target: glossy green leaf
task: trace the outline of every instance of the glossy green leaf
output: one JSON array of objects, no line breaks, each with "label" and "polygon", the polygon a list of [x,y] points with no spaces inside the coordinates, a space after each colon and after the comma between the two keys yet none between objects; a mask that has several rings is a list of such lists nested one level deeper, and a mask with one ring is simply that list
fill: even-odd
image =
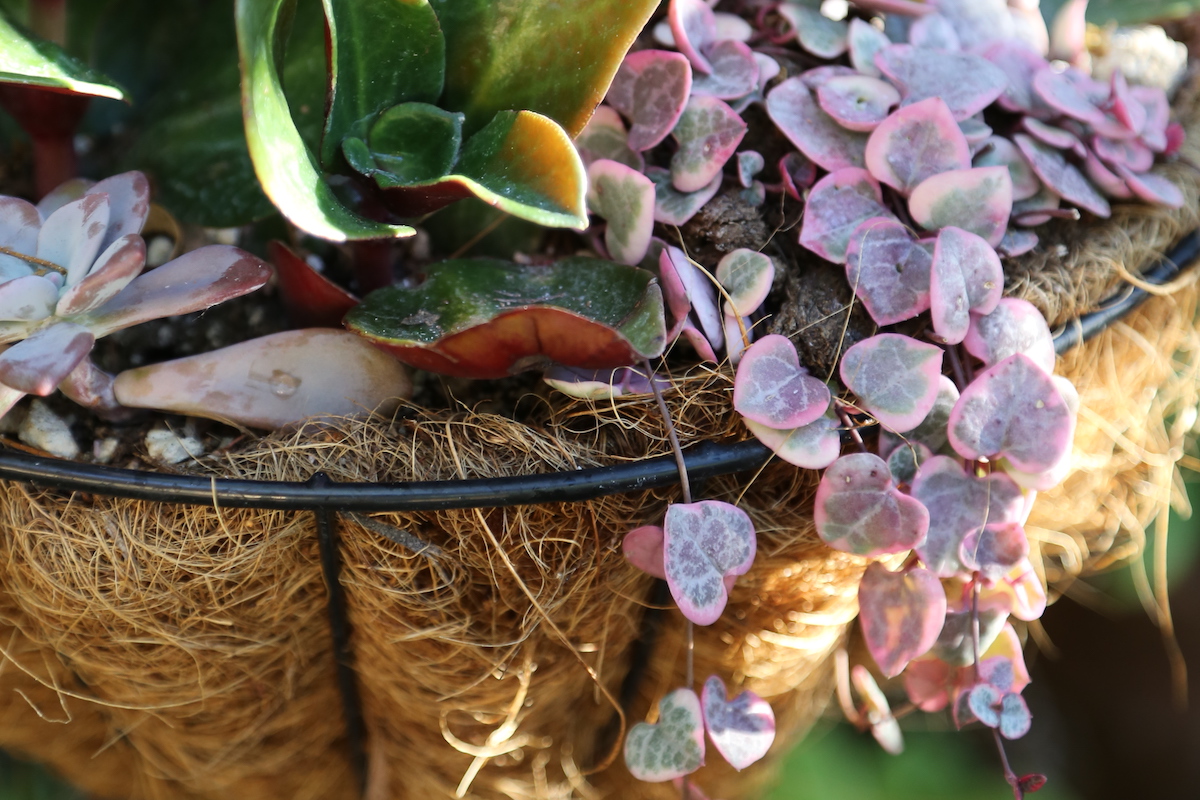
[{"label": "glossy green leaf", "polygon": [[446,63],[445,41],[433,10],[425,0],[322,0],[329,26],[331,89],[320,161],[329,170],[337,161],[343,140],[358,122],[370,119],[386,108],[409,102],[435,103],[442,92]]},{"label": "glossy green leaf", "polygon": [[90,68],[55,44],[33,36],[18,27],[0,11],[0,83],[12,83],[46,88],[50,90],[122,100],[126,99],[126,92],[106,76]]},{"label": "glossy green leaf", "polygon": [[558,0],[431,0],[446,37],[446,85],[441,107],[466,113],[468,134],[482,128],[498,112],[509,109],[530,110],[548,116],[563,126],[571,137],[579,132],[603,97],[628,48],[644,26],[660,0],[595,0],[565,3]]},{"label": "glossy green leaf", "polygon": [[279,65],[284,47],[286,28],[284,17],[294,7],[294,0],[236,0],[235,15],[242,72],[242,100],[247,142],[256,173],[268,197],[297,226],[318,237],[338,241],[408,236],[414,233],[412,228],[381,223],[363,218],[344,206],[325,182],[292,117],[281,83]]},{"label": "glossy green leaf", "polygon": [[461,145],[463,115],[445,111],[427,103],[411,102],[389,108],[377,117],[371,125],[368,142],[353,136],[344,139],[343,146],[347,160],[353,168],[370,177],[378,176],[380,186],[398,186],[417,185],[442,178],[451,170],[458,156]]},{"label": "glossy green leaf", "polygon": [[551,362],[593,369],[612,368],[660,354],[665,346],[665,325],[661,291],[653,276],[646,271],[589,257],[574,257],[550,266],[523,266],[492,259],[446,261],[428,268],[426,281],[415,288],[389,287],[373,293],[347,315],[345,325],[412,366],[461,377],[496,378]]}]

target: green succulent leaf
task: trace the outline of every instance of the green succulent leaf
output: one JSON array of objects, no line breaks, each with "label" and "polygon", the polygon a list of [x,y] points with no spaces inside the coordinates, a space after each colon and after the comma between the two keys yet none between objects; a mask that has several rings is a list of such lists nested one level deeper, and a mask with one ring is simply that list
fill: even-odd
[{"label": "green succulent leaf", "polygon": [[549,266],[524,266],[494,259],[452,260],[429,267],[426,280],[416,288],[390,287],[372,293],[346,316],[346,326],[412,366],[451,375],[473,378],[498,378],[526,369],[554,363],[591,369],[614,368],[660,354],[665,346],[665,324],[661,291],[653,276],[647,271],[595,258],[574,257]]},{"label": "green succulent leaf", "polygon": [[126,99],[126,92],[109,78],[73,57],[56,44],[35,37],[20,29],[0,11],[0,83],[11,83],[45,88],[50,90],[122,100]]},{"label": "green succulent leaf", "polygon": [[660,0],[596,0],[567,3],[556,0],[431,0],[446,38],[446,86],[441,106],[467,114],[466,130],[471,133],[485,126],[498,112],[508,109],[525,109],[544,114],[562,125],[571,137],[579,133],[602,98],[627,51]]},{"label": "green succulent leaf", "polygon": [[286,40],[286,18],[294,8],[294,0],[236,0],[235,15],[242,72],[242,100],[247,142],[256,173],[268,197],[297,226],[318,237],[338,241],[395,237],[412,235],[414,230],[406,226],[388,225],[363,218],[344,206],[325,182],[291,115],[280,78],[280,64]]},{"label": "green succulent leaf", "polygon": [[354,169],[377,180],[381,187],[411,186],[439,180],[449,173],[458,157],[462,141],[463,114],[445,111],[427,103],[411,102],[389,108],[379,115],[371,125],[367,142],[353,136],[345,138],[343,146],[347,160]]},{"label": "green succulent leaf", "polygon": [[331,90],[320,161],[329,170],[335,165],[343,140],[360,121],[368,120],[387,108],[408,102],[435,103],[442,92],[445,74],[446,48],[440,25],[433,10],[425,0],[323,0],[329,30]]}]

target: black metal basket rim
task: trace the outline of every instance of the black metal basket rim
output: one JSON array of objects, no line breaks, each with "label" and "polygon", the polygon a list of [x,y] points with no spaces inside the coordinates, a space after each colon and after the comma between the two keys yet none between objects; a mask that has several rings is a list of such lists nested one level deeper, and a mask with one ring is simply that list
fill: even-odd
[{"label": "black metal basket rim", "polygon": [[[81,463],[0,449],[0,478],[63,490],[161,502],[266,509],[360,511],[401,511],[508,506],[552,502],[570,502],[675,484],[680,479],[673,456],[662,456],[617,465],[533,475],[476,479],[390,483],[334,483],[321,474],[306,482],[249,480],[170,474]],[[773,455],[771,450],[754,439],[734,442],[701,442],[684,452],[689,475],[698,480],[760,468]],[[1079,317],[1055,333],[1055,349],[1059,354],[1092,337],[1142,303],[1150,294],[1133,286],[1103,304],[1099,310]],[[1185,236],[1169,253],[1141,275],[1148,283],[1165,284],[1200,257],[1200,229]]]}]

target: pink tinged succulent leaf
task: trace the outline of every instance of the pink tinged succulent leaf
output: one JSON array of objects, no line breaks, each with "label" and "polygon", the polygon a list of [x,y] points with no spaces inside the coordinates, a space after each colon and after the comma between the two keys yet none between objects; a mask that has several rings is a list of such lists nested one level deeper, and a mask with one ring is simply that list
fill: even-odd
[{"label": "pink tinged succulent leaf", "polygon": [[1055,112],[1091,125],[1103,124],[1106,115],[1088,96],[1078,83],[1066,74],[1057,72],[1047,66],[1034,75],[1031,85],[1035,94]]},{"label": "pink tinged succulent leaf", "polygon": [[705,748],[702,706],[699,698],[692,689],[680,688],[664,696],[658,705],[659,714],[657,723],[640,722],[633,726],[627,735],[624,750],[625,763],[631,774],[638,780],[649,782],[666,782],[692,773],[704,764]]},{"label": "pink tinged succulent leaf", "polygon": [[105,236],[110,216],[109,200],[107,194],[87,194],[78,200],[67,204],[56,211],[44,222],[38,235],[37,257],[63,267],[66,271],[66,284],[71,285],[81,280],[95,260]]},{"label": "pink tinged succulent leaf", "polygon": [[931,256],[928,250],[917,241],[905,227],[893,219],[874,217],[861,223],[850,236],[845,259],[848,282],[877,324],[888,325],[917,316],[930,308],[930,280]]},{"label": "pink tinged succulent leaf", "polygon": [[746,122],[724,102],[716,98],[692,96],[672,133],[680,146],[671,159],[670,170],[674,187],[683,193],[701,190],[713,180],[736,150],[747,130]]},{"label": "pink tinged succulent leaf", "polygon": [[787,430],[807,425],[822,416],[829,406],[831,396],[828,387],[800,365],[795,347],[787,337],[772,334],[764,337],[752,345],[745,353],[737,370],[733,399],[734,409],[745,418],[776,429]]},{"label": "pink tinged succulent leaf", "polygon": [[628,143],[633,150],[641,151],[654,147],[666,138],[682,114],[693,85],[692,70],[687,58],[679,53],[657,50],[642,50],[626,56],[609,89],[605,100],[631,121]]},{"label": "pink tinged succulent leaf", "polygon": [[1022,128],[1037,140],[1057,150],[1069,150],[1077,156],[1082,158],[1086,155],[1087,149],[1075,134],[1065,129],[1050,125],[1033,117],[1024,117],[1021,121]]},{"label": "pink tinged succulent leaf", "polygon": [[664,524],[664,559],[666,576],[672,595],[684,616],[696,624],[709,626],[719,618],[728,600],[727,577],[741,575],[748,571],[753,562],[756,549],[756,537],[753,525],[745,512],[730,504],[718,501],[702,501],[689,504],[674,504],[668,507]]},{"label": "pink tinged succulent leaf", "polygon": [[1011,140],[1000,136],[989,136],[986,140],[986,146],[973,160],[972,167],[1005,166],[1009,171],[1013,187],[1013,203],[1035,196],[1042,185],[1026,158]]},{"label": "pink tinged succulent leaf", "polygon": [[45,277],[37,275],[26,275],[0,283],[0,321],[35,322],[45,319],[53,314],[55,305],[58,299],[59,289],[55,283]]},{"label": "pink tinged succulent leaf", "polygon": [[692,347],[701,361],[716,363],[720,361],[716,354],[716,348],[706,335],[699,329],[693,325],[689,319],[683,324],[680,333]]},{"label": "pink tinged succulent leaf", "polygon": [[89,273],[78,282],[68,288],[57,302],[55,314],[60,317],[70,317],[95,309],[117,295],[141,272],[145,265],[146,247],[143,238],[138,233],[131,233],[113,241],[95,262]]},{"label": "pink tinged succulent leaf", "polygon": [[1159,87],[1135,86],[1130,89],[1132,96],[1142,107],[1146,115],[1146,121],[1140,133],[1142,141],[1152,150],[1157,153],[1161,153],[1167,148],[1167,139],[1166,132],[1169,125],[1170,106],[1165,91]]},{"label": "pink tinged succulent leaf", "polygon": [[1137,139],[1115,140],[1100,136],[1095,136],[1092,140],[1092,149],[1101,160],[1114,167],[1119,165],[1127,168],[1133,173],[1145,172],[1152,167],[1154,159],[1154,153]]},{"label": "pink tinged succulent leaf", "polygon": [[883,425],[895,432],[905,432],[917,426],[930,412],[938,397],[943,354],[941,348],[898,334],[879,334],[855,344],[845,352],[839,371],[843,382],[858,398],[859,404]]},{"label": "pink tinged succulent leaf", "polygon": [[781,82],[768,93],[766,100],[768,114],[780,131],[807,157],[817,165],[831,172],[851,167],[861,168],[864,164],[864,153],[867,140],[866,134],[850,131],[839,125],[820,108],[801,75]]},{"label": "pink tinged succulent leaf", "polygon": [[910,550],[924,539],[929,525],[929,514],[920,502],[897,490],[885,461],[871,453],[852,453],[837,459],[825,471],[818,486],[814,502],[814,523],[820,538],[832,548],[857,555],[874,556]]},{"label": "pink tinged succulent leaf", "polygon": [[664,561],[664,533],[662,527],[650,525],[637,528],[627,533],[622,541],[622,550],[625,557],[632,565],[651,576],[666,580]]},{"label": "pink tinged succulent leaf", "polygon": [[704,337],[711,342],[713,348],[723,347],[723,326],[715,288],[711,280],[677,248],[671,246],[664,249],[660,257],[660,272],[669,306],[677,316],[687,316],[689,309],[694,311]]},{"label": "pink tinged succulent leaf", "polygon": [[759,308],[768,295],[775,276],[775,266],[773,260],[765,254],[744,248],[738,248],[722,257],[715,271],[715,276],[725,290],[732,305],[732,313],[744,318]]},{"label": "pink tinged succulent leaf", "polygon": [[105,249],[118,239],[131,234],[140,234],[149,214],[150,206],[150,185],[144,174],[137,171],[131,171],[112,176],[97,183],[88,189],[87,194],[103,193],[108,195],[110,210],[109,224],[100,248]]},{"label": "pink tinged succulent leaf", "polygon": [[412,386],[406,367],[359,336],[344,330],[317,328],[281,332],[195,356],[129,370],[118,375],[114,385],[115,396],[122,405],[155,409],[225,421],[256,428],[273,429],[311,418],[364,415],[373,411],[390,414],[402,400],[411,396]]},{"label": "pink tinged succulent leaf", "polygon": [[881,187],[864,168],[846,167],[833,172],[818,181],[809,194],[799,236],[800,244],[825,259],[835,263],[845,263],[852,235],[861,224],[874,218],[895,218],[883,204]]},{"label": "pink tinged succulent leaf", "polygon": [[750,94],[759,86],[759,66],[750,48],[742,42],[730,39],[715,41],[705,49],[705,55],[712,66],[711,74],[698,76],[692,81],[691,94],[715,97],[721,99],[734,99]]},{"label": "pink tinged succulent leaf", "polygon": [[997,101],[1002,108],[1015,113],[1030,114],[1045,109],[1045,105],[1033,91],[1032,83],[1035,75],[1049,66],[1047,61],[1036,53],[1018,43],[1000,40],[988,44],[980,54],[1006,74],[1007,86]]},{"label": "pink tinged succulent leaf", "polygon": [[920,710],[930,713],[939,711],[947,706],[960,668],[953,667],[940,659],[930,656],[912,660],[903,672],[905,690],[910,701]]},{"label": "pink tinged succulent leaf", "polygon": [[626,165],[635,170],[642,171],[645,165],[641,153],[630,147],[624,124],[616,110],[606,105],[600,105],[596,110],[592,117],[574,141],[575,146],[586,167],[598,159],[609,159]]},{"label": "pink tinged succulent leaf", "polygon": [[808,158],[797,152],[791,152],[780,158],[778,165],[783,190],[791,197],[796,200],[802,200],[801,190],[806,189],[816,181],[816,167]]},{"label": "pink tinged succulent leaf", "polygon": [[892,44],[876,55],[876,63],[882,73],[900,88],[904,96],[904,104],[909,105],[933,97],[940,97],[946,104],[956,120],[964,120],[981,111],[997,99],[1007,85],[1007,78],[999,68],[980,56],[969,53],[947,53],[917,48],[907,44]]},{"label": "pink tinged succulent leaf", "polygon": [[962,457],[974,460],[1007,459],[1018,471],[1034,473],[1050,470],[1069,452],[1073,430],[1071,411],[1050,376],[1027,356],[1016,353],[981,373],[964,390],[950,417],[948,430],[951,445]]},{"label": "pink tinged succulent leaf", "polygon": [[1181,123],[1176,122],[1170,124],[1165,131],[1166,145],[1163,154],[1167,156],[1173,155],[1178,152],[1184,143],[1186,138],[1186,133]]},{"label": "pink tinged succulent leaf", "polygon": [[834,59],[846,53],[848,32],[846,22],[832,20],[814,9],[793,3],[783,3],[776,10],[789,24],[794,31],[801,47],[808,52],[825,59]]},{"label": "pink tinged succulent leaf", "polygon": [[1116,169],[1134,195],[1146,202],[1172,208],[1179,208],[1183,207],[1185,200],[1183,193],[1175,184],[1165,177],[1152,173],[1137,174],[1122,165],[1117,165]]},{"label": "pink tinged succulent leaf", "polygon": [[[0,196],[0,246],[27,255],[34,255],[36,251],[39,231],[42,224],[42,219],[36,207],[26,201],[14,197]],[[31,275],[31,269],[27,262],[9,255],[0,254],[0,281]]]},{"label": "pink tinged succulent leaf", "polygon": [[860,74],[854,69],[841,65],[834,64],[817,67],[807,70],[797,76],[807,88],[815,91],[830,80],[837,77],[850,77]]},{"label": "pink tinged succulent leaf", "polygon": [[957,123],[970,148],[973,157],[980,152],[988,138],[992,136],[993,129],[982,120],[981,115],[976,115]]},{"label": "pink tinged succulent leaf", "polygon": [[116,399],[114,391],[114,376],[96,366],[90,357],[86,357],[58,384],[59,391],[74,402],[90,409],[99,416],[105,419],[115,421],[128,419],[134,412],[120,405]]},{"label": "pink tinged succulent leaf", "polygon": [[913,189],[908,204],[913,220],[928,230],[934,231],[953,226],[981,236],[991,247],[999,244],[1006,230],[1013,204],[1013,188],[1009,170],[1002,166],[947,171],[929,177]]},{"label": "pink tinged succulent leaf", "polygon": [[889,109],[901,101],[899,93],[892,85],[880,79],[867,76],[844,76],[831,79],[817,89],[817,99],[821,108],[841,126],[853,131],[868,132],[876,128],[887,118]]},{"label": "pink tinged succulent leaf", "polygon": [[938,173],[969,168],[971,164],[969,144],[946,104],[939,98],[933,97],[897,110],[878,126],[867,141],[864,156],[866,165],[872,176],[907,196],[921,182]]},{"label": "pink tinged succulent leaf", "polygon": [[933,326],[939,337],[948,344],[959,344],[968,333],[971,311],[986,315],[996,307],[1002,295],[1004,277],[999,257],[991,246],[979,236],[955,227],[947,227],[940,231],[936,241],[931,265],[930,296]]},{"label": "pink tinged succulent leaf", "polygon": [[979,572],[987,579],[996,579],[1004,575],[1029,554],[1029,544],[1023,526],[1017,521],[989,524],[968,534],[960,547],[959,557],[964,566],[973,572]]},{"label": "pink tinged succulent leaf", "polygon": [[1118,68],[1113,71],[1110,77],[1110,86],[1111,90],[1110,107],[1112,113],[1120,123],[1132,132],[1140,134],[1146,125],[1148,120],[1147,110],[1132,93],[1122,71]]},{"label": "pink tinged succulent leaf", "polygon": [[910,661],[926,653],[936,641],[946,615],[946,598],[940,582],[932,572],[921,568],[913,568],[893,573],[876,561],[869,565],[863,576],[858,593],[860,612],[859,618],[867,648],[884,675],[890,678],[900,674]]},{"label": "pink tinged succulent leaf", "polygon": [[655,190],[653,182],[640,172],[615,161],[601,158],[588,168],[588,190],[587,201],[589,209],[606,220],[605,243],[613,260],[632,266],[640,263],[648,250],[654,222]]},{"label": "pink tinged succulent leaf", "polygon": [[848,29],[848,46],[850,61],[855,70],[860,73],[872,77],[880,77],[880,72],[874,61],[875,54],[892,43],[885,33],[864,20],[856,17],[849,22]]},{"label": "pink tinged succulent leaf", "polygon": [[1008,39],[1013,35],[1014,29],[1010,10],[1005,0],[939,0],[936,4],[939,12],[950,20],[957,34],[964,50],[975,50],[993,39]]},{"label": "pink tinged succulent leaf", "polygon": [[58,385],[91,351],[95,338],[92,333],[82,326],[69,322],[57,322],[10,347],[0,355],[0,383],[27,394],[46,396],[53,392]]},{"label": "pink tinged succulent leaf", "polygon": [[[1005,465],[1004,469],[1021,487],[1038,491],[1049,490],[1063,481],[1072,469],[1071,447],[1067,447],[1058,461],[1047,469],[1036,472],[1023,472],[1010,463]],[[1073,442],[1080,402],[1078,393],[1073,384],[1063,376],[1051,375],[1052,380],[1068,409],[1070,414],[1070,429],[1064,433],[1068,442]]]},{"label": "pink tinged succulent leaf", "polygon": [[752,53],[758,66],[758,84],[757,89],[761,92],[765,87],[767,83],[779,75],[782,69],[779,63],[771,56],[755,51]]},{"label": "pink tinged succulent leaf", "polygon": [[912,487],[912,495],[923,503],[930,512],[930,525],[927,538],[916,550],[923,563],[940,577],[952,577],[966,570],[960,559],[960,549],[964,540],[984,525],[1020,521],[1023,508],[1023,496],[1019,487],[1007,476],[998,472],[982,478],[968,474],[956,460],[945,456],[935,456],[922,465]]},{"label": "pink tinged succulent leaf", "polygon": [[840,455],[840,436],[836,419],[828,409],[824,415],[808,425],[791,430],[780,430],[762,425],[747,419],[742,420],[757,439],[772,450],[776,456],[796,466],[806,469],[824,469],[833,463]]},{"label": "pink tinged succulent leaf", "polygon": [[271,268],[261,260],[239,249],[223,245],[210,245],[190,252],[134,279],[125,289],[103,305],[80,316],[79,320],[100,338],[120,329],[153,319],[198,311],[260,288],[270,278]]},{"label": "pink tinged succulent leaf", "polygon": [[947,442],[946,425],[951,410],[959,397],[959,392],[953,381],[948,376],[942,375],[939,380],[938,395],[933,407],[919,425],[907,432],[902,438],[888,431],[880,431],[880,455],[888,454],[899,448],[915,445],[923,445],[932,451],[940,451]]},{"label": "pink tinged succulent leaf", "polygon": [[1033,232],[1009,228],[1006,232],[1000,243],[996,248],[997,253],[1006,258],[1016,257],[1030,252],[1038,245],[1039,237]]},{"label": "pink tinged succulent leaf", "polygon": [[723,179],[723,173],[718,173],[708,185],[694,192],[681,192],[675,189],[671,182],[670,172],[664,168],[650,166],[645,170],[645,174],[655,185],[654,221],[666,224],[680,226],[687,223],[720,189]]},{"label": "pink tinged succulent leaf", "polygon": [[917,47],[945,51],[961,51],[961,45],[954,27],[946,17],[935,12],[926,15],[914,21],[909,30],[909,43]]},{"label": "pink tinged succulent leaf", "polygon": [[94,185],[94,181],[83,178],[72,178],[56,187],[40,199],[36,206],[42,220],[46,219],[55,211],[70,202],[80,199]]},{"label": "pink tinged succulent leaf", "polygon": [[755,176],[761,172],[765,164],[764,158],[759,152],[752,150],[746,150],[737,153],[737,170],[740,185],[746,188],[751,187]]},{"label": "pink tinged succulent leaf", "polygon": [[737,770],[741,770],[760,760],[770,748],[775,736],[775,718],[770,704],[748,689],[731,700],[727,699],[726,687],[721,679],[714,675],[706,680],[701,697],[705,725],[709,737],[719,753]]},{"label": "pink tinged succulent leaf", "polygon": [[972,315],[971,327],[963,342],[968,352],[989,366],[993,365],[1017,353],[1025,354],[1044,371],[1050,374],[1053,370],[1056,358],[1052,336],[1044,318],[1036,308],[1027,301],[1017,298],[1002,298],[991,313],[984,315],[978,314]]},{"label": "pink tinged succulent leaf", "polygon": [[885,695],[879,687],[869,670],[863,664],[856,664],[851,670],[851,683],[862,699],[866,716],[871,728],[872,735],[883,750],[893,755],[899,755],[904,749],[903,736]]},{"label": "pink tinged succulent leaf", "polygon": [[713,12],[709,6],[701,0],[671,0],[668,9],[668,21],[675,47],[685,56],[696,70],[704,74],[712,73],[712,66],[702,52],[705,45],[716,40],[717,34],[716,21]]}]

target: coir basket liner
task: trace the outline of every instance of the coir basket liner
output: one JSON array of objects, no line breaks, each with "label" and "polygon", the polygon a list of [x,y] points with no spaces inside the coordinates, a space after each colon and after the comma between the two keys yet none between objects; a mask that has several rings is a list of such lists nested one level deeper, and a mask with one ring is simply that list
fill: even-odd
[{"label": "coir basket liner", "polygon": [[[346,736],[312,513],[170,504],[57,491],[6,481],[0,493],[0,745],[49,764],[83,789],[105,798],[355,798],[361,791]],[[672,488],[619,494],[581,502],[340,517],[342,574],[366,733],[367,795],[379,798],[494,797],[672,797],[671,787],[635,783],[619,763],[603,769],[618,739],[617,704],[637,722],[657,698],[683,681],[682,619],[655,594],[654,581],[624,562],[619,541],[629,528],[657,520],[678,491]],[[1143,306],[1058,361],[1082,396],[1073,473],[1058,488],[1039,497],[1027,529],[1051,588],[1138,551],[1147,524],[1176,494],[1175,465],[1182,453],[1184,408],[1195,407],[1200,351],[1193,273],[1187,271]],[[759,534],[759,559],[734,590],[730,608],[716,625],[697,630],[696,676],[715,673],[770,700],[784,732],[774,747],[780,753],[820,713],[831,692],[830,658],[856,615],[856,590],[865,561],[828,550],[816,537],[810,514],[817,475],[775,462],[759,471],[704,481],[698,496],[734,501],[751,515]],[[536,428],[491,415],[411,411],[394,419],[328,425],[268,438],[186,467],[200,475],[302,481],[321,471],[335,482],[436,480],[543,473],[618,463],[669,452],[652,400],[612,405],[548,409]],[[1110,221],[1050,229],[1036,254],[1008,266],[1007,293],[1031,300],[1058,326],[1111,296],[1199,223],[1200,141],[1192,90],[1176,102],[1191,135],[1181,163],[1164,168],[1188,199],[1182,211],[1120,206]],[[730,374],[717,371],[680,378],[668,399],[685,444],[747,436],[729,407]],[[745,797],[770,774],[760,766],[740,775],[711,765],[697,779],[714,796]],[[408,548],[378,534],[381,523],[431,546]]]}]

